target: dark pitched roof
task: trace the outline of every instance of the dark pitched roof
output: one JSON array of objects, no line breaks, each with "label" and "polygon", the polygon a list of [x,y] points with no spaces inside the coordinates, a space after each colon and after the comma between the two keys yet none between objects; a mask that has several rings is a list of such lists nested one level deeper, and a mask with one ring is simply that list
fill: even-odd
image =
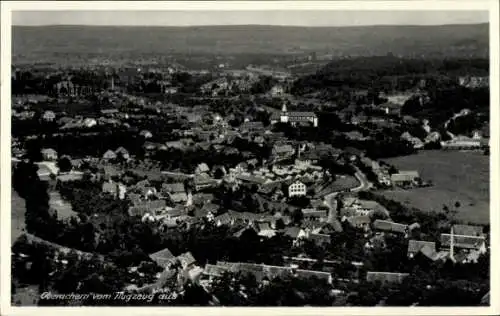
[{"label": "dark pitched roof", "polygon": [[371,271],[367,272],[366,280],[369,282],[373,282],[377,281],[393,283],[401,283],[405,278],[409,276],[409,274],[408,273],[388,272],[374,272]]},{"label": "dark pitched roof", "polygon": [[312,233],[309,235],[309,239],[315,243],[315,244],[320,245],[324,243],[329,243],[331,239],[330,236],[331,235],[323,234],[316,234]]},{"label": "dark pitched roof", "polygon": [[290,227],[286,227],[284,231],[284,235],[287,236],[292,237],[290,238],[296,239],[298,235],[301,230],[301,228],[294,226]]},{"label": "dark pitched roof", "polygon": [[163,183],[162,186],[162,191],[170,193],[181,193],[185,192],[184,184],[182,183]]},{"label": "dark pitched roof", "polygon": [[[454,235],[454,246],[458,248],[471,249],[476,249],[480,247],[485,241],[485,238],[480,236],[472,236]],[[449,234],[441,234],[441,245],[446,246],[450,246],[451,244],[451,235]]]},{"label": "dark pitched roof", "polygon": [[373,224],[373,225],[375,229],[384,231],[400,233],[405,233],[407,229],[408,226],[406,224],[402,224],[389,221],[381,220],[375,220]]},{"label": "dark pitched roof", "polygon": [[307,279],[313,277],[324,280],[328,282],[331,280],[331,273],[327,272],[320,271],[308,270],[297,269],[296,271],[297,277]]},{"label": "dark pitched roof", "polygon": [[471,236],[483,236],[483,228],[482,226],[478,226],[466,225],[455,224],[454,226],[453,224],[453,230],[454,234],[458,235]]},{"label": "dark pitched roof", "polygon": [[367,215],[363,215],[361,216],[351,216],[347,218],[347,220],[350,224],[354,226],[363,225],[365,224],[368,225],[371,223],[371,220],[369,216]]},{"label": "dark pitched roof", "polygon": [[224,266],[218,265],[207,264],[204,269],[204,270],[203,274],[216,277],[220,277],[225,273],[229,271],[229,268]]}]

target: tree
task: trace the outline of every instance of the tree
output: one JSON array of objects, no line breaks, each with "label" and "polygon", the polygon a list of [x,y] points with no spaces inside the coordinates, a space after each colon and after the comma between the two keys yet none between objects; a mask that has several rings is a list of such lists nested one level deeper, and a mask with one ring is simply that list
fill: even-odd
[{"label": "tree", "polygon": [[216,168],[215,172],[214,173],[214,178],[217,179],[221,179],[224,175],[224,174],[221,168]]},{"label": "tree", "polygon": [[292,212],[292,216],[291,216],[294,223],[298,223],[302,222],[303,218],[304,218],[304,214],[303,214],[302,210],[297,208]]},{"label": "tree", "polygon": [[72,170],[72,165],[71,161],[68,156],[64,156],[60,158],[57,163],[57,167],[58,167],[60,172],[68,172]]},{"label": "tree", "polygon": [[41,146],[40,141],[36,140],[34,140],[27,143],[27,149],[26,156],[30,161],[34,162],[38,162],[43,160],[43,156],[41,152]]},{"label": "tree", "polygon": [[276,220],[275,225],[275,226],[277,230],[284,229],[285,227],[284,221],[280,218]]}]

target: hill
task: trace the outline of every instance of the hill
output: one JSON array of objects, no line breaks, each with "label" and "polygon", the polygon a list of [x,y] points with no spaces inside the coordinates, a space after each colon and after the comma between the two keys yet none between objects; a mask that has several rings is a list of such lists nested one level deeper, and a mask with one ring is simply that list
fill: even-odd
[{"label": "hill", "polygon": [[52,62],[69,58],[149,58],[170,55],[227,55],[235,56],[248,54],[289,55],[301,55],[313,52],[319,55],[346,56],[364,56],[383,55],[390,52],[396,55],[416,57],[428,56],[471,57],[488,57],[489,25],[484,24],[470,25],[416,26],[374,26],[352,27],[299,27],[254,25],[240,26],[155,27],[105,26],[13,26],[13,63],[23,62],[42,61]]}]

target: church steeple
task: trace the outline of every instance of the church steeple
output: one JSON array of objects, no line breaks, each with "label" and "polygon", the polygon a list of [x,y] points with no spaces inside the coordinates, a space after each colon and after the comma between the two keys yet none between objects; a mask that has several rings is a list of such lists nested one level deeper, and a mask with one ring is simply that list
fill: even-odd
[{"label": "church steeple", "polygon": [[454,250],[455,246],[454,230],[452,225],[450,235],[450,259],[454,262],[456,262]]},{"label": "church steeple", "polygon": [[286,102],[283,103],[282,112],[285,113],[287,112],[287,109]]}]

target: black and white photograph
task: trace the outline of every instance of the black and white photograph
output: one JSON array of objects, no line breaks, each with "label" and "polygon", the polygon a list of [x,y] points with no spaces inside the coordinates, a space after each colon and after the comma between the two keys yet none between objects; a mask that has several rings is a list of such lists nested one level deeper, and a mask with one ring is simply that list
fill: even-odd
[{"label": "black and white photograph", "polygon": [[[216,311],[223,307],[351,308],[372,307],[381,315],[386,307],[413,307],[398,314],[431,307],[457,308],[458,313],[494,315],[492,262],[498,231],[493,182],[499,171],[490,161],[498,160],[498,93],[489,90],[498,90],[498,41],[491,19],[499,3],[480,0],[476,2],[456,1],[456,8],[416,1],[376,7],[348,1],[324,10],[304,2],[292,9],[275,1],[271,9],[259,9],[259,2],[247,2],[244,8],[235,4],[216,10],[223,0],[184,8],[171,5],[155,8],[131,0],[124,10],[105,2],[81,3],[74,8],[61,2],[2,3],[2,272],[2,300],[13,309],[29,307],[201,307]],[[468,2],[470,9],[458,8]]]}]

